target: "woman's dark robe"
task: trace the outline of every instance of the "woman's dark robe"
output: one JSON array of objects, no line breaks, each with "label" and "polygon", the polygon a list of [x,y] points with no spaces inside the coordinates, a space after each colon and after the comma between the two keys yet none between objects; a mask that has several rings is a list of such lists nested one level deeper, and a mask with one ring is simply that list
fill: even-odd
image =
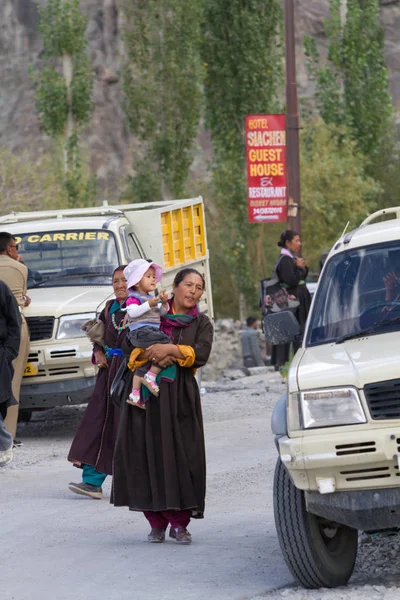
[{"label": "woman's dark robe", "polygon": [[[294,260],[290,256],[284,255],[280,257],[276,270],[276,273],[281,283],[286,284],[288,293],[295,295],[300,304],[296,311],[295,315],[303,331],[311,304],[311,296],[305,283],[300,285],[300,281],[305,280],[308,274],[308,267],[301,268],[296,266]],[[289,360],[290,350],[290,344],[281,344],[272,347],[271,364],[278,367],[283,365]],[[294,353],[299,347],[299,343],[293,343]]]},{"label": "woman's dark robe", "polygon": [[[112,356],[108,361],[108,369],[99,369],[94,390],[88,404],[82,421],[76,433],[67,460],[93,466],[98,472],[110,475],[112,474],[112,462],[119,422],[119,408],[110,400],[110,388],[116,373],[124,357]],[[111,348],[120,348],[127,333],[126,329],[118,333],[113,324],[109,310],[115,300],[110,300],[102,311],[99,318],[105,323],[105,344]],[[115,313],[115,323],[121,323],[126,313],[120,310]],[[94,350],[101,350],[100,346],[95,345]]]},{"label": "woman's dark robe", "polygon": [[151,396],[147,403],[145,411],[125,403],[132,385],[132,377],[128,377],[122,399],[122,414],[114,458],[112,501],[115,506],[128,506],[131,510],[144,511],[158,511],[192,509],[192,516],[202,518],[204,509],[206,480],[206,467],[203,424],[199,388],[192,369],[206,364],[211,351],[213,330],[210,320],[201,314],[186,328],[173,328],[173,343],[192,346],[196,357],[192,368],[177,366],[177,376],[174,382],[161,381],[159,397]]}]

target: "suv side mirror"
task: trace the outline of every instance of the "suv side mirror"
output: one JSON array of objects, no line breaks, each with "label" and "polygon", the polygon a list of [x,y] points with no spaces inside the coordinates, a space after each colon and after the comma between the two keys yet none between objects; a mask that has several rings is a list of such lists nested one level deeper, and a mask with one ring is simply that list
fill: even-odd
[{"label": "suv side mirror", "polygon": [[281,311],[276,313],[272,313],[266,316],[263,321],[265,337],[267,342],[273,345],[284,344],[295,341],[301,334],[301,327],[292,312],[288,311]]}]

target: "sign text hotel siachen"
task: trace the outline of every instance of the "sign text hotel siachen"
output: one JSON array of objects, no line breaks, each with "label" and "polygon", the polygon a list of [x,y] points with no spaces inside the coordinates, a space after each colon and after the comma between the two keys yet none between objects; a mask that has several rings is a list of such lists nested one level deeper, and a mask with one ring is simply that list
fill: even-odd
[{"label": "sign text hotel siachen", "polygon": [[282,222],[287,221],[286,153],[286,142],[285,115],[247,115],[246,120],[246,147],[248,202],[248,219],[250,223],[271,222]]}]

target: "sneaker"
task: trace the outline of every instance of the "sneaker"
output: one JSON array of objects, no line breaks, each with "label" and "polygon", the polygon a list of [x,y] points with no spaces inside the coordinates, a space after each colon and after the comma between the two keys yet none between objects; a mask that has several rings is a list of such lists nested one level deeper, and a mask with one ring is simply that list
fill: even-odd
[{"label": "sneaker", "polygon": [[192,542],[191,534],[188,532],[186,528],[180,526],[177,530],[171,526],[169,533],[169,537],[173,538],[178,544],[187,545],[191,544]]},{"label": "sneaker", "polygon": [[154,377],[153,377],[147,373],[144,376],[139,378],[142,384],[145,385],[154,396],[158,397],[159,393],[159,387],[156,382]]},{"label": "sneaker", "polygon": [[94,499],[102,499],[103,497],[102,489],[100,486],[96,486],[83,482],[79,483],[69,483],[69,489],[75,493],[81,495],[88,496]]},{"label": "sneaker", "polygon": [[147,538],[150,543],[163,543],[165,540],[165,530],[164,530],[160,528],[152,528]]},{"label": "sneaker", "polygon": [[18,439],[14,439],[13,442],[13,448],[20,447],[24,446],[23,445],[22,441]]},{"label": "sneaker", "polygon": [[146,408],[145,404],[142,404],[141,400],[140,399],[140,395],[138,396],[132,393],[131,393],[126,401],[129,404],[133,406],[137,406],[137,407],[142,409],[145,410]]},{"label": "sneaker", "polygon": [[4,467],[10,463],[12,461],[13,457],[13,447],[11,446],[8,450],[4,451],[0,451],[0,467]]}]

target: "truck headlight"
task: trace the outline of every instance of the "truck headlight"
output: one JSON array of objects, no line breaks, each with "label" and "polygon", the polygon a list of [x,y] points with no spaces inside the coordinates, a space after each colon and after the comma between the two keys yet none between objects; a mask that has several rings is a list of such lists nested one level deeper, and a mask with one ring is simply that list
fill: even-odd
[{"label": "truck headlight", "polygon": [[85,332],[81,330],[81,326],[87,321],[96,317],[96,313],[84,313],[80,314],[66,315],[60,318],[56,338],[59,339],[69,339],[74,338],[85,337]]},{"label": "truck headlight", "polygon": [[347,388],[335,388],[307,391],[300,394],[303,422],[304,429],[312,428],[354,424],[365,423],[366,419],[357,390],[351,387]]}]

